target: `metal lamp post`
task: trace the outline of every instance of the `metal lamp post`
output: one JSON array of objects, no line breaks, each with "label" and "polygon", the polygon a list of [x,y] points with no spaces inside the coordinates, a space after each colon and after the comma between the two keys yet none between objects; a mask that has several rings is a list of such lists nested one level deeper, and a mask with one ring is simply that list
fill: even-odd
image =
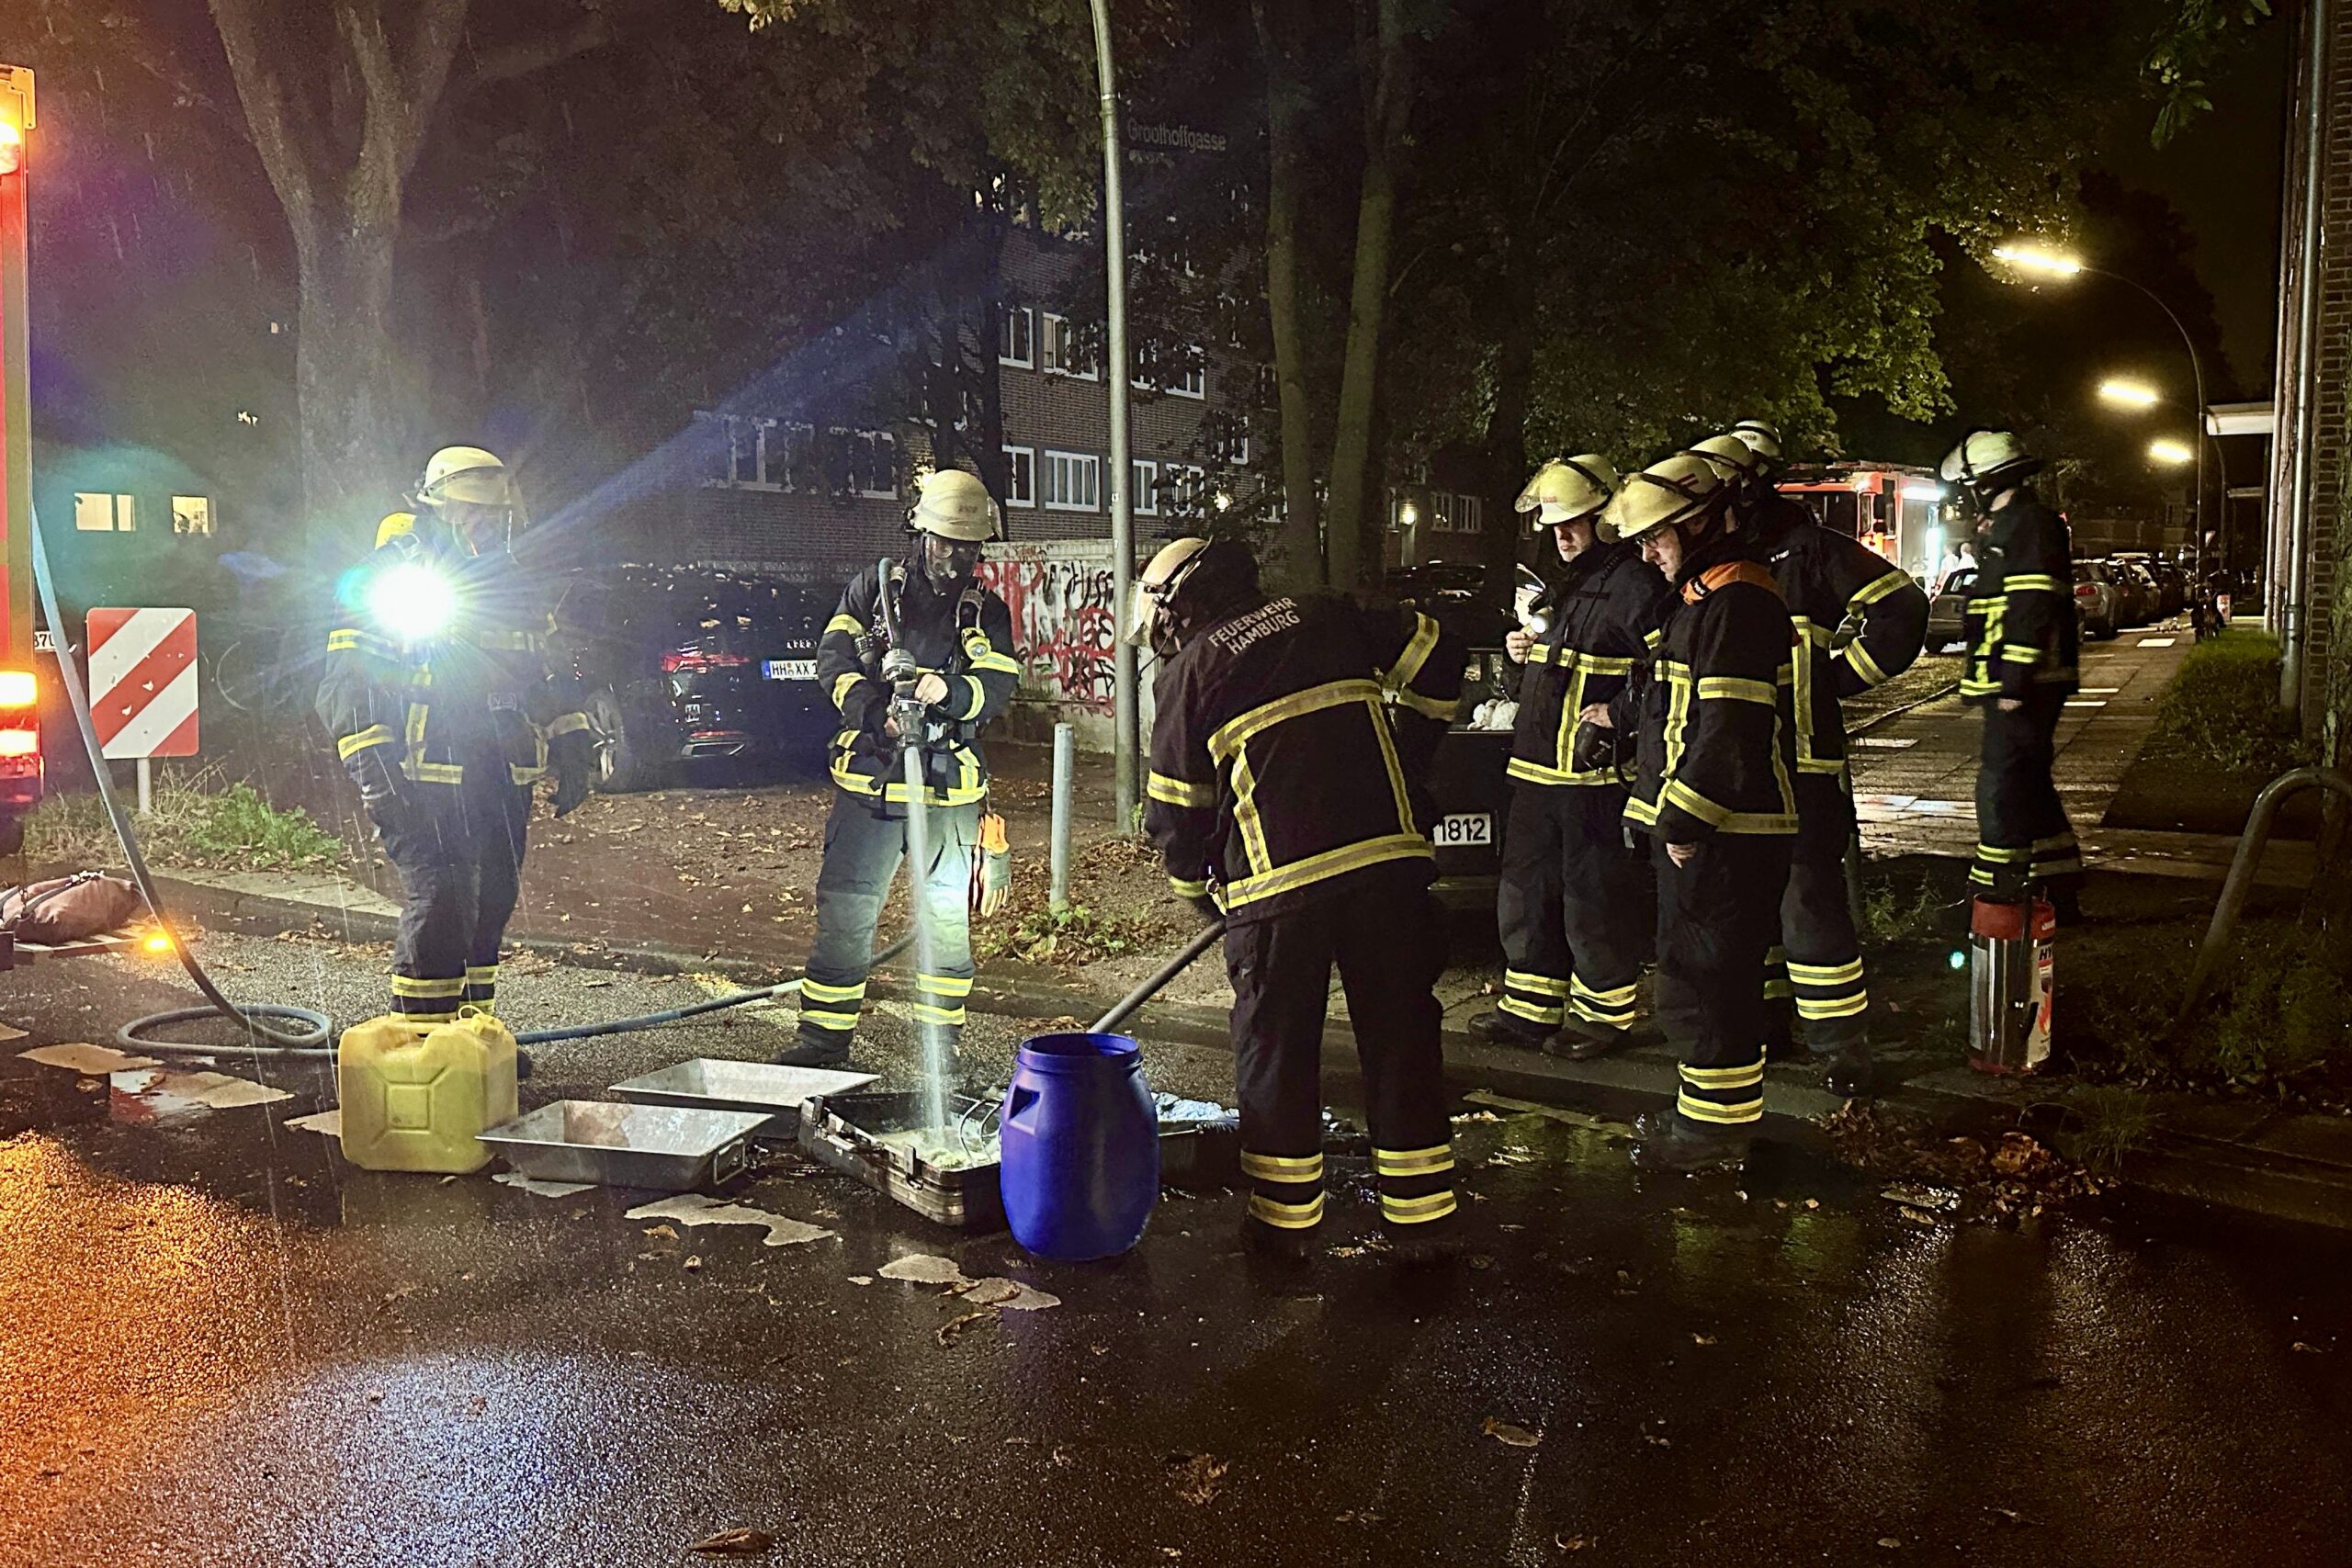
[{"label": "metal lamp post", "polygon": [[1994,256],[2023,271],[2058,278],[2087,274],[2130,287],[2156,305],[2179,333],[2189,358],[2195,389],[2196,459],[2196,501],[2194,511],[2199,576],[2202,578],[2205,564],[2206,514],[2205,508],[2206,484],[2205,451],[2211,436],[2208,422],[2208,404],[2200,355],[2184,323],[2160,296],[2129,276],[2088,265],[2075,256],[2026,245],[2005,245],[1995,248]]},{"label": "metal lamp post", "polygon": [[[1130,365],[1127,342],[1125,260],[1121,148],[1114,54],[1107,0],[1090,0],[1096,54],[1102,147],[1105,225],[1107,344],[1110,423],[1109,454],[1114,614],[1124,615],[1130,599],[1135,561],[1132,508],[1129,416]],[[1139,721],[1136,650],[1122,637],[1114,640],[1114,798],[1115,818],[1123,829],[1132,824],[1138,801]]]}]

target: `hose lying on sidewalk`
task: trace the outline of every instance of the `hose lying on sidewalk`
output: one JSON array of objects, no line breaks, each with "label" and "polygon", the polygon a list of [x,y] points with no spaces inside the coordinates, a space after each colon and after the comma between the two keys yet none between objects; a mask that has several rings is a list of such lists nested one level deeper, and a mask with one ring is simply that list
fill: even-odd
[{"label": "hose lying on sidewalk", "polygon": [[[82,676],[62,631],[64,623],[55,593],[36,506],[32,513],[31,540],[36,580],[46,620],[58,642],[60,673],[104,806],[134,882],[177,959],[209,1006],[171,1010],[136,1018],[116,1031],[118,1044],[139,1053],[211,1056],[236,1053],[257,1057],[333,1059],[336,1051],[328,1042],[334,1021],[324,1013],[287,1003],[236,1003],[225,997],[175,929],[133,829],[112,784],[109,767],[96,733]],[[739,991],[687,1007],[605,1022],[532,1032],[516,1037],[520,1046],[654,1029],[718,1010],[775,999],[797,992],[802,981],[797,977],[772,987]],[[156,1038],[146,1032],[216,1017],[224,1019],[245,1031],[245,1043],[228,1046]],[[910,932],[875,955],[877,966],[903,951],[914,940]]]},{"label": "hose lying on sidewalk", "polygon": [[[193,984],[208,1001],[209,1007],[167,1010],[135,1020],[117,1032],[118,1042],[141,1051],[219,1055],[236,1049],[254,1055],[312,1057],[333,1055],[326,1043],[333,1021],[316,1010],[282,1003],[236,1004],[226,998],[175,931],[113,786],[109,768],[96,731],[86,692],[67,639],[36,507],[31,510],[32,558],[44,614],[56,643],[59,671],[105,808],[121,845],[134,883]],[[218,1015],[242,1027],[246,1034],[245,1045],[226,1047],[146,1038],[141,1032]],[[299,1026],[286,1029],[275,1020]]]}]

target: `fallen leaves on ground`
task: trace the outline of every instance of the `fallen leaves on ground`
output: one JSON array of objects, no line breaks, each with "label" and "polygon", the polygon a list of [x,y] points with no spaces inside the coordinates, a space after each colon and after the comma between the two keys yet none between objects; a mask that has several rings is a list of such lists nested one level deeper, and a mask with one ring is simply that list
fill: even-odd
[{"label": "fallen leaves on ground", "polygon": [[1939,1137],[1917,1120],[1876,1105],[1852,1100],[1819,1121],[1838,1154],[1849,1163],[1895,1180],[1881,1194],[1914,1224],[1933,1225],[1941,1213],[1976,1223],[2003,1223],[2101,1193],[2104,1184],[2026,1132],[2006,1132],[1991,1148],[1974,1137]]},{"label": "fallen leaves on ground", "polygon": [[990,1317],[992,1314],[986,1308],[963,1314],[942,1325],[935,1333],[936,1341],[943,1347],[951,1347],[956,1343],[972,1324]]},{"label": "fallen leaves on ground", "polygon": [[1556,1534],[1553,1544],[1561,1552],[1577,1552],[1597,1545],[1600,1539],[1596,1536]]},{"label": "fallen leaves on ground", "polygon": [[1208,1452],[1175,1457],[1170,1461],[1176,1466],[1175,1482],[1179,1496],[1196,1506],[1204,1506],[1215,1498],[1223,1488],[1223,1480],[1230,1467],[1229,1462],[1217,1461]]},{"label": "fallen leaves on ground", "polygon": [[775,1543],[775,1538],[765,1532],[747,1528],[733,1528],[717,1532],[693,1543],[689,1551],[707,1555],[751,1555],[767,1551]]},{"label": "fallen leaves on ground", "polygon": [[1481,1430],[1483,1434],[1492,1437],[1504,1445],[1518,1448],[1533,1448],[1541,1444],[1540,1433],[1490,1416],[1482,1421]]}]

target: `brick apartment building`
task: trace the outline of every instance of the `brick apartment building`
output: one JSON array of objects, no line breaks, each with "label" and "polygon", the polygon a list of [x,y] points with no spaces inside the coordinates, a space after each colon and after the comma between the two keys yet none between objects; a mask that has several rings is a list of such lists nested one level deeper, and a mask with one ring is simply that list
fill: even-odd
[{"label": "brick apartment building", "polygon": [[[932,429],[918,412],[872,425],[791,418],[738,407],[724,412],[697,412],[681,459],[626,504],[624,537],[656,559],[821,577],[901,549],[914,479],[932,466]],[[1069,298],[1079,270],[1100,265],[1097,251],[1015,225],[1002,254],[1003,297],[994,359],[1003,423],[1005,530],[1012,545],[1109,540],[1109,392],[1096,350],[1100,324],[1072,321],[1055,302]],[[1258,369],[1215,344],[1185,344],[1165,386],[1135,383],[1132,405],[1133,507],[1138,547],[1147,547],[1215,509],[1250,502],[1261,483],[1246,423]]]},{"label": "brick apartment building", "polygon": [[[2285,197],[2275,432],[2266,617],[2288,647],[2282,699],[2299,710],[2306,733],[2320,733],[2328,713],[2339,641],[2352,631],[2352,605],[2339,604],[2346,550],[2352,548],[2352,5],[2343,0],[2309,0],[2280,22],[2299,30]],[[2352,736],[2329,736],[2340,759]]]}]

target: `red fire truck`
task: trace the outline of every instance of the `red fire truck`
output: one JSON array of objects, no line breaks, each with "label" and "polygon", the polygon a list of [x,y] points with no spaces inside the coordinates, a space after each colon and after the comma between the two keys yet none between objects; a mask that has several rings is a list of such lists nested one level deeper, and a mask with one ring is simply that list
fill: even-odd
[{"label": "red fire truck", "polygon": [[21,845],[24,818],[41,798],[44,773],[35,662],[36,634],[31,548],[31,456],[27,293],[27,185],[35,107],[32,72],[0,64],[0,854],[14,854]]}]

